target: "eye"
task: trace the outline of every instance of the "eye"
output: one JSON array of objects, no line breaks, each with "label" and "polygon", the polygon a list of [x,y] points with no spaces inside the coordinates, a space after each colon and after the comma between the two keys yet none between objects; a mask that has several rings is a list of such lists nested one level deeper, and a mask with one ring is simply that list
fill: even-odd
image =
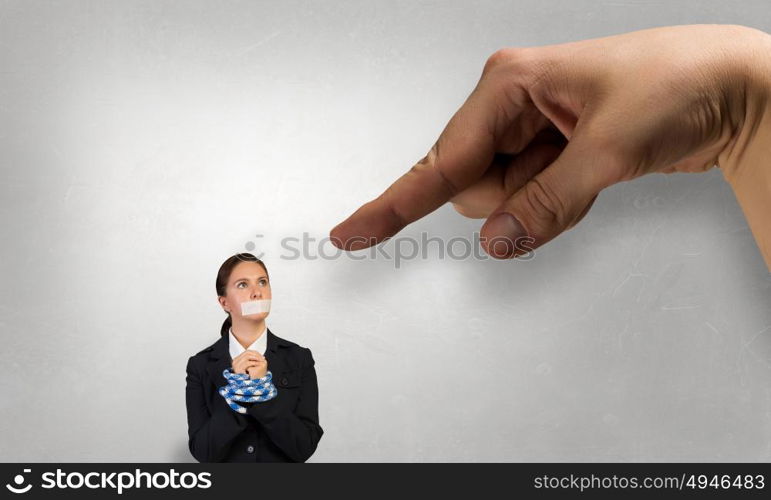
[{"label": "eye", "polygon": [[267,280],[263,279],[262,278],[259,282],[261,286],[266,286],[267,284]]},{"label": "eye", "polygon": [[244,288],[242,287],[241,286],[241,285],[245,285],[245,282],[240,282],[236,284],[236,287],[239,288]]}]

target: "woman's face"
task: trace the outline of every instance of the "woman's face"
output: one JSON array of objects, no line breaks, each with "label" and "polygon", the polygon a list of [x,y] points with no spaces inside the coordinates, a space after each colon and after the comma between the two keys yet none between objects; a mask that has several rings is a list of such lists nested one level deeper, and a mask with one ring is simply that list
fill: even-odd
[{"label": "woman's face", "polygon": [[225,311],[229,312],[234,319],[240,317],[245,319],[258,321],[266,318],[270,312],[265,312],[241,316],[241,303],[257,300],[271,299],[271,289],[267,274],[261,265],[255,262],[244,261],[237,264],[232,270],[229,281],[226,287],[226,293],[225,297],[219,297],[219,301]]}]

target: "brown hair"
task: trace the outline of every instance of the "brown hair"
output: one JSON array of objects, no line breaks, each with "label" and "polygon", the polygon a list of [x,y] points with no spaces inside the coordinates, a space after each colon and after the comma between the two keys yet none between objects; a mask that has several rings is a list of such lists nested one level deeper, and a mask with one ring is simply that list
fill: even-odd
[{"label": "brown hair", "polygon": [[[268,272],[265,263],[250,253],[240,253],[232,256],[223,262],[218,272],[216,280],[216,291],[218,296],[226,296],[226,287],[233,269],[238,263],[247,261],[251,262],[255,262],[262,266],[267,276]],[[227,336],[229,330],[232,325],[232,319],[229,312],[221,328],[221,336]]]}]

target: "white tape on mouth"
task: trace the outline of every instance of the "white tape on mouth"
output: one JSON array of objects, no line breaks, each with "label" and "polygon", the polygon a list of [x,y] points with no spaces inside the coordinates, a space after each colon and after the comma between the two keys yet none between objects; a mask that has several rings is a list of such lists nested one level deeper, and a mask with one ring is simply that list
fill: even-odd
[{"label": "white tape on mouth", "polygon": [[262,313],[270,311],[271,299],[263,299],[259,300],[249,301],[241,303],[241,310],[243,316]]}]

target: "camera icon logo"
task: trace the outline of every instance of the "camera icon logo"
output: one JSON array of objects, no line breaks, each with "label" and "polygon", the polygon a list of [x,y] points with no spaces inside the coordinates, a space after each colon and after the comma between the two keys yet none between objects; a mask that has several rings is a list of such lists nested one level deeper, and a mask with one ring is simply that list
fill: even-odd
[{"label": "camera icon logo", "polygon": [[[11,485],[13,484],[6,484],[7,489],[14,493],[18,494],[27,492],[32,488],[32,484],[27,484],[26,486],[22,486],[25,481],[25,476],[21,474],[18,474],[14,477],[13,482],[16,486]],[[23,472],[26,473],[31,472],[31,469],[23,469]]]}]

